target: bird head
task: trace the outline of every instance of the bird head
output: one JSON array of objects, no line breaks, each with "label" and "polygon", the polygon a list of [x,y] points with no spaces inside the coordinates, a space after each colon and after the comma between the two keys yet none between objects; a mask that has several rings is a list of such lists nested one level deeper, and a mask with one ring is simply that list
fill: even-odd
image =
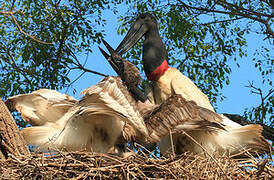
[{"label": "bird head", "polygon": [[121,55],[128,51],[131,48],[144,36],[143,49],[143,58],[142,58],[144,66],[145,73],[149,80],[157,80],[165,71],[168,67],[167,58],[167,52],[165,47],[159,34],[157,19],[147,12],[138,16],[134,22],[126,35],[115,51]]}]

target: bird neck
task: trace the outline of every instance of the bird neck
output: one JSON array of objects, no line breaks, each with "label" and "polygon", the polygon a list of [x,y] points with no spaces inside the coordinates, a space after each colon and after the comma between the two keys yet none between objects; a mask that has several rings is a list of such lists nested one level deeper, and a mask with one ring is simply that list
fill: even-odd
[{"label": "bird neck", "polygon": [[167,51],[164,45],[160,36],[157,28],[152,28],[145,34],[145,38],[143,46],[143,60],[144,68],[146,75],[149,80],[155,81],[160,78],[169,67],[167,62],[168,58],[167,55]]},{"label": "bird neck", "polygon": [[168,60],[164,60],[161,65],[156,68],[153,72],[149,73],[146,72],[146,77],[147,75],[148,80],[155,81],[157,81],[169,68],[167,61]]}]

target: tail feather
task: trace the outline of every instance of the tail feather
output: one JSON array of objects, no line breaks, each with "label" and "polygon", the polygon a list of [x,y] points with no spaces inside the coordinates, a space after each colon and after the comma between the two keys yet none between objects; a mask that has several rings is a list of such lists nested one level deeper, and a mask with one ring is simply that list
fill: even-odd
[{"label": "tail feather", "polygon": [[37,126],[33,127],[29,127],[25,128],[22,130],[22,134],[27,143],[28,144],[32,145],[39,146],[39,149],[45,149],[49,147],[53,147],[53,144],[55,144],[55,141],[60,134],[62,130],[60,129],[48,126]]},{"label": "tail feather", "polygon": [[240,127],[227,129],[227,131],[223,131],[219,132],[215,139],[217,143],[223,150],[229,150],[230,155],[231,154],[237,154],[246,151],[246,150],[252,153],[256,152],[259,153],[269,153],[271,149],[271,147],[269,143],[263,138],[261,134],[262,132],[262,127],[263,126],[251,124],[253,125],[248,125]]}]

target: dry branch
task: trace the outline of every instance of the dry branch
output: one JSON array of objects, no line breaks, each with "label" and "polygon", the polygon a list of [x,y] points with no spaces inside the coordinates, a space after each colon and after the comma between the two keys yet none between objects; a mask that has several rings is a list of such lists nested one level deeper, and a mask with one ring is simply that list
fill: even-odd
[{"label": "dry branch", "polygon": [[[272,179],[274,170],[272,160],[261,160],[249,159],[241,162],[224,156],[215,156],[216,161],[218,161],[219,167],[209,159],[200,156],[187,153],[175,158],[173,157],[160,159],[150,158],[144,155],[142,156],[136,154],[127,158],[123,158],[109,154],[105,154],[81,152],[59,152],[55,154],[46,154],[36,153],[31,156],[33,157],[25,157],[20,159],[12,158],[6,161],[0,161],[0,179],[31,179],[35,178],[44,179],[67,179],[71,178],[78,179],[146,179],[154,178],[173,179]],[[224,173],[221,172],[223,168]]]},{"label": "dry branch", "polygon": [[9,154],[16,156],[26,155],[30,155],[28,148],[26,145],[25,141],[21,135],[17,126],[12,116],[9,111],[4,102],[0,99],[0,159],[7,159]]}]

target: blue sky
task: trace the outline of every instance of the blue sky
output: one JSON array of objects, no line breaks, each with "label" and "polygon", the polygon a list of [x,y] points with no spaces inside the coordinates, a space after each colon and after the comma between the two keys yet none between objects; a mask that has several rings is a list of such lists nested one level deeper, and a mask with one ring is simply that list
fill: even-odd
[{"label": "blue sky", "polygon": [[[221,102],[217,103],[218,113],[227,113],[238,114],[243,115],[245,108],[250,108],[259,105],[260,101],[259,97],[250,93],[250,89],[249,89],[244,86],[248,85],[248,81],[254,81],[254,85],[255,85],[264,89],[270,88],[263,85],[262,84],[260,72],[254,67],[252,60],[255,49],[260,47],[262,43],[263,43],[270,47],[268,43],[263,41],[263,37],[255,34],[247,35],[247,48],[248,56],[236,61],[240,64],[240,68],[238,68],[232,58],[229,62],[232,69],[232,73],[230,75],[230,85],[225,85],[221,91],[227,98]],[[86,68],[100,72],[109,75],[117,75],[101,54],[96,44],[92,46],[93,53],[89,54],[86,66]],[[124,37],[117,34],[118,25],[117,18],[111,11],[106,11],[105,14],[107,20],[107,24],[105,28],[106,35],[105,40],[115,49]],[[83,90],[97,83],[104,77],[89,73],[86,73],[77,81],[73,84],[73,88],[77,90],[75,95],[73,95],[71,87],[67,92],[68,94],[72,95],[77,98],[79,98],[78,94]],[[75,71],[69,76],[72,80],[76,78],[81,72],[79,71]],[[99,46],[104,47],[103,44]],[[84,59],[87,56],[83,56]],[[123,12],[119,12],[120,14]]]}]

